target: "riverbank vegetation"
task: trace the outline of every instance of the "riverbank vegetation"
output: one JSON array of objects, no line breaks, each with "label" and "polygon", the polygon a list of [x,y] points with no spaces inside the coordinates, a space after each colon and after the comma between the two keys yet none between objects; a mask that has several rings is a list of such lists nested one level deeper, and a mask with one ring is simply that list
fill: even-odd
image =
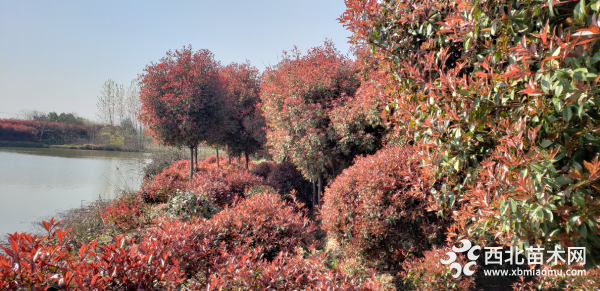
[{"label": "riverbank vegetation", "polygon": [[[69,243],[77,228],[64,232],[55,221],[45,222],[47,236],[13,233],[0,261],[0,288],[57,288],[76,290],[503,290],[592,290],[600,288],[600,133],[600,61],[600,1],[476,1],[346,0],[347,11],[339,19],[353,34],[353,57],[342,55],[330,41],[303,54],[297,48],[260,74],[248,63],[222,66],[209,51],[184,47],[147,66],[140,78],[141,121],[160,144],[189,149],[189,156],[165,157],[169,162],[156,163],[139,190],[107,203],[97,214],[102,223],[102,234],[74,245]],[[496,247],[505,254],[523,259],[541,247],[543,264],[527,266],[535,270],[587,270],[587,276],[511,276],[489,278],[482,270],[492,253],[483,247]],[[453,269],[441,263],[463,238],[482,248],[477,254],[458,254]],[[549,250],[566,251],[568,247],[583,247],[585,260],[571,262],[551,261]],[[230,152],[229,158],[218,154],[199,160],[195,151],[201,144]],[[251,154],[266,150],[271,160],[257,163],[248,158]],[[513,265],[499,264],[494,270],[510,270]],[[461,272],[468,261],[472,274]],[[520,253],[506,253],[511,246],[519,249]]]}]

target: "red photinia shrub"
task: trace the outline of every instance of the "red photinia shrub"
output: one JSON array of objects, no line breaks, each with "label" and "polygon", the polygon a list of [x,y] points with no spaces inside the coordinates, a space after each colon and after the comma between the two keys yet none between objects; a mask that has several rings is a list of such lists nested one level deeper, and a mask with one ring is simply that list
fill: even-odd
[{"label": "red photinia shrub", "polygon": [[148,212],[148,206],[143,201],[141,197],[137,195],[126,194],[110,202],[108,206],[100,212],[100,217],[105,225],[111,225],[120,230],[125,230],[131,228],[135,228],[141,224],[143,217]]},{"label": "red photinia shrub", "polygon": [[393,82],[392,77],[384,71],[368,72],[368,79],[364,80],[353,96],[346,96],[343,104],[331,109],[330,115],[333,126],[339,138],[339,148],[342,153],[349,156],[353,156],[359,153],[373,153],[381,148],[384,137],[389,131],[385,125],[386,117],[384,113],[384,109],[388,103],[391,94],[389,87]]},{"label": "red photinia shrub", "polygon": [[176,285],[182,281],[177,262],[172,260],[171,252],[162,245],[157,243],[155,237],[147,236],[137,246],[131,240],[126,248],[123,237],[116,237],[113,243],[103,246],[99,246],[94,242],[82,245],[79,250],[72,250],[67,246],[68,232],[57,228],[58,223],[52,220],[43,224],[48,232],[48,236],[40,237],[24,233],[16,233],[9,236],[10,248],[2,248],[8,256],[0,256],[0,290],[7,290],[25,289],[30,290],[47,290],[50,286],[60,290],[174,290]]},{"label": "red photinia shrub", "polygon": [[293,163],[286,162],[272,165],[272,168],[266,179],[266,183],[279,191],[280,194],[287,196],[294,190],[295,195],[300,201],[306,205],[311,205],[312,200],[313,188],[310,182],[305,179],[300,171],[296,167]]},{"label": "red photinia shrub", "polygon": [[267,179],[267,178],[269,174],[272,170],[275,164],[272,162],[266,162],[266,161],[255,165],[250,168],[250,172],[265,179]]},{"label": "red photinia shrub", "polygon": [[[445,254],[453,251],[447,246],[439,248],[435,246],[430,250],[423,252],[423,257],[418,258],[413,257],[402,263],[404,284],[411,288],[416,288],[416,290],[430,291],[445,290],[462,290],[466,291],[471,289],[475,285],[474,276],[467,276],[463,274],[457,278],[452,277],[457,273],[456,269],[450,269],[448,265],[443,265],[440,260],[447,260],[449,256]],[[464,267],[468,261],[460,253],[455,261]],[[472,271],[476,271],[477,266],[476,264],[468,268]]]},{"label": "red photinia shrub", "polygon": [[223,169],[216,169],[201,171],[195,175],[193,180],[190,184],[190,189],[194,191],[208,196],[214,199],[214,203],[219,207],[223,207],[232,203],[236,197],[243,197],[244,191],[246,188],[263,184],[263,179],[248,172],[247,170],[236,167],[227,166],[223,166]]},{"label": "red photinia shrub", "polygon": [[264,183],[262,178],[252,174],[242,167],[235,165],[222,165],[216,168],[216,156],[214,163],[210,156],[206,160],[197,164],[197,171],[191,182],[187,176],[187,170],[189,166],[189,161],[181,161],[173,163],[171,167],[165,169],[150,181],[143,184],[138,194],[145,200],[151,202],[165,202],[178,191],[192,191],[206,195],[215,199],[215,203],[221,207],[228,205],[237,197],[243,197],[245,188],[259,185]]},{"label": "red photinia shrub", "polygon": [[[564,265],[560,266],[541,265],[538,269],[532,269],[541,274],[539,275],[531,277],[520,276],[519,281],[512,284],[513,290],[518,291],[551,290],[600,290],[600,268],[596,267],[589,269],[583,274],[573,274],[567,275],[566,272],[581,272],[585,270]],[[560,275],[556,275],[552,272],[556,272],[561,271]],[[541,275],[543,271],[546,275]]]},{"label": "red photinia shrub", "polygon": [[293,206],[282,201],[276,193],[258,193],[243,200],[239,200],[230,207],[215,215],[210,219],[197,219],[186,222],[175,220],[164,220],[146,234],[155,239],[158,244],[171,251],[171,257],[179,262],[180,269],[188,276],[195,276],[204,283],[209,276],[220,269],[220,264],[234,257],[243,255],[235,252],[235,247],[242,245],[247,249],[260,249],[261,258],[272,259],[280,252],[295,253],[300,248],[305,248],[314,243],[313,233],[315,226],[300,212],[296,212]]},{"label": "red photinia shrub", "polygon": [[188,174],[187,172],[189,168],[189,161],[179,161],[172,164],[171,167],[165,169],[153,177],[152,180],[143,184],[138,192],[143,199],[148,202],[166,202],[178,189],[181,190],[187,189],[187,185],[189,182]]},{"label": "red photinia shrub", "polygon": [[443,220],[437,218],[436,214],[427,212],[431,197],[430,190],[432,178],[427,168],[422,167],[414,151],[409,147],[390,146],[378,151],[375,155],[357,158],[353,166],[343,171],[326,190],[324,197],[324,205],[321,211],[323,229],[341,244],[344,255],[349,258],[359,255],[366,259],[381,263],[389,263],[389,267],[395,267],[404,259],[403,253],[410,250],[418,252],[427,249],[432,240],[439,240],[439,236],[444,229]]},{"label": "red photinia shrub", "polygon": [[15,141],[36,141],[35,137],[37,130],[33,127],[21,124],[17,124],[7,123],[0,119],[0,140]]},{"label": "red photinia shrub", "polygon": [[165,248],[165,245],[158,243],[156,237],[149,235],[144,238],[140,243],[134,245],[132,240],[129,242],[130,246],[124,248],[124,242],[123,236],[119,237],[115,237],[115,241],[111,244],[99,247],[96,258],[100,263],[100,269],[106,281],[108,289],[117,290],[166,290],[175,290],[177,285],[183,281],[182,274],[179,270],[178,265],[178,260],[172,260],[171,249]]},{"label": "red photinia shrub", "polygon": [[161,220],[156,227],[150,229],[144,236],[154,238],[158,244],[162,245],[171,251],[171,257],[179,262],[179,268],[186,276],[191,277],[196,275],[200,272],[208,274],[218,255],[218,251],[213,248],[214,244],[209,240],[211,238],[197,239],[198,235],[206,232],[206,225],[203,219],[193,220],[185,222],[175,219]]},{"label": "red photinia shrub", "polygon": [[462,0],[456,1],[380,0],[346,0],[347,10],[339,20],[354,33],[353,41],[370,45],[396,80],[389,87],[394,94],[390,94],[388,111],[396,139],[416,144],[421,158],[435,170],[435,176],[446,178],[435,194],[436,210],[453,209],[456,222],[447,234],[452,237],[477,237],[478,241],[528,246],[539,243],[551,248],[558,243],[564,246],[585,246],[588,254],[587,268],[600,264],[600,164],[597,159],[600,151],[600,96],[598,89],[600,35],[599,6],[597,1],[554,1]]},{"label": "red photinia shrub", "polygon": [[7,256],[0,255],[0,290],[13,290],[22,289],[45,290],[51,286],[64,290],[103,290],[106,285],[104,279],[98,277],[99,271],[99,266],[97,262],[86,263],[92,257],[86,251],[86,246],[82,247],[83,251],[79,253],[79,261],[66,245],[69,240],[68,232],[57,228],[58,222],[52,219],[48,222],[43,222],[48,235],[42,237],[25,233],[18,233],[10,234],[8,238],[10,247],[2,248]]},{"label": "red photinia shrub", "polygon": [[82,137],[86,136],[88,132],[84,126],[73,124],[60,123],[47,121],[11,119],[0,119],[0,140],[19,141],[40,141],[43,139],[64,139],[68,137],[67,139]]},{"label": "red photinia shrub", "polygon": [[268,257],[272,257],[279,252],[292,252],[298,247],[307,247],[314,242],[313,234],[315,227],[307,217],[301,212],[296,212],[294,206],[282,201],[279,195],[260,193],[234,203],[231,208],[225,209],[206,221],[208,229],[206,235],[210,237],[212,242],[216,244],[224,243],[231,245],[246,243],[253,247],[259,246],[263,247]]},{"label": "red photinia shrub", "polygon": [[325,268],[325,255],[311,255],[306,257],[301,254],[291,254],[281,253],[272,260],[265,260],[263,256],[264,251],[260,248],[248,249],[246,245],[236,246],[230,250],[222,253],[225,260],[219,263],[215,273],[210,275],[207,288],[199,284],[192,285],[191,290],[295,290],[365,290],[386,290],[372,278],[361,281],[354,279],[337,269],[333,270]]},{"label": "red photinia shrub", "polygon": [[[207,157],[203,160],[203,162],[206,166],[207,165],[215,164],[216,166],[216,155],[211,155]],[[227,158],[225,156],[221,155],[220,154],[219,159],[220,163],[224,163],[227,162]]]}]

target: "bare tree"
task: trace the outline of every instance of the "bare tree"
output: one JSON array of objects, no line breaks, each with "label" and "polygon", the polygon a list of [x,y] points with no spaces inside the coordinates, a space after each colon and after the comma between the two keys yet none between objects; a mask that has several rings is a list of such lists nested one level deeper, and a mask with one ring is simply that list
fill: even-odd
[{"label": "bare tree", "polygon": [[47,115],[47,113],[43,111],[35,110],[21,110],[17,115],[17,117],[21,119],[32,120],[45,120]]},{"label": "bare tree", "polygon": [[101,123],[108,124],[111,126],[114,126],[116,121],[116,97],[118,89],[118,84],[114,80],[110,79],[104,83],[102,87],[101,94],[98,98],[97,106],[98,110],[97,115]]}]

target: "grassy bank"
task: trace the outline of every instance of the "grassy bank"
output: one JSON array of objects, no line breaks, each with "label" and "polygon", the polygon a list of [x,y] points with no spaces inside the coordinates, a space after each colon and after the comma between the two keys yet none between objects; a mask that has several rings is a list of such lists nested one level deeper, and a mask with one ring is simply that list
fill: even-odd
[{"label": "grassy bank", "polygon": [[0,147],[19,147],[38,148],[45,148],[49,147],[49,145],[41,143],[34,142],[20,141],[0,141]]},{"label": "grassy bank", "polygon": [[49,147],[56,148],[71,149],[88,150],[92,150],[113,151],[133,152],[137,152],[141,151],[140,149],[124,148],[116,146],[106,145],[96,145],[92,144],[76,145],[72,145],[66,144],[68,145],[52,145]]}]

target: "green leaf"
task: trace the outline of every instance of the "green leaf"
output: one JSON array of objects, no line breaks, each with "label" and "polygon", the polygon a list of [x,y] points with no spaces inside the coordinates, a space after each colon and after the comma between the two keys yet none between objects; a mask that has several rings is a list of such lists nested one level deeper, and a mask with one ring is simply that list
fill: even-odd
[{"label": "green leaf", "polygon": [[543,148],[547,148],[548,146],[552,145],[553,142],[548,140],[543,140],[545,141],[542,141],[541,145]]},{"label": "green leaf", "polygon": [[461,89],[457,91],[459,92],[457,93],[459,93],[464,96],[469,96],[469,92],[467,90]]},{"label": "green leaf", "polygon": [[[592,58],[591,57],[590,64],[592,64],[592,65],[598,62],[599,60],[600,62],[600,52],[597,52],[597,54],[596,52]],[[597,1],[599,2],[595,2],[598,3],[600,6],[600,1]]]},{"label": "green leaf", "polygon": [[571,184],[573,181],[569,178],[562,176],[558,177],[555,180],[560,186],[568,184]]},{"label": "green leaf", "polygon": [[555,16],[553,10],[553,0],[548,0],[549,10],[550,16],[553,17]]},{"label": "green leaf", "polygon": [[568,221],[569,225],[576,225],[577,220],[580,218],[580,215],[574,215],[568,218],[570,219],[566,220]]},{"label": "green leaf", "polygon": [[554,93],[556,96],[560,96],[560,94],[561,94],[563,90],[563,86],[561,82],[559,81],[557,82],[555,82],[554,87]]},{"label": "green leaf", "polygon": [[575,7],[574,11],[574,17],[581,22],[584,22],[585,20],[585,11],[586,5],[585,0],[581,0]]},{"label": "green leaf", "polygon": [[582,208],[586,207],[585,206],[585,198],[579,193],[578,193],[573,196],[573,201],[574,203]]},{"label": "green leaf", "polygon": [[587,228],[586,224],[581,224],[578,228],[578,232],[583,238],[587,238]]},{"label": "green leaf", "polygon": [[567,106],[566,108],[565,106],[563,113],[563,117],[564,117],[566,121],[570,121],[573,115],[572,113],[571,106]]},{"label": "green leaf", "polygon": [[577,79],[582,81],[587,80],[588,71],[587,68],[579,68],[574,70],[573,78]]},{"label": "green leaf", "polygon": [[570,78],[572,74],[572,73],[571,69],[562,69],[560,70],[556,70],[556,74],[560,77],[566,79]]},{"label": "green leaf", "polygon": [[595,11],[599,11],[600,9],[600,1],[596,0],[595,2],[590,5],[590,8]]},{"label": "green leaf", "polygon": [[559,161],[565,157],[567,156],[563,153],[561,153],[559,154],[553,158],[552,163],[554,163],[558,161]]},{"label": "green leaf", "polygon": [[549,91],[550,93],[552,83],[551,82],[551,76],[548,74],[547,74],[543,76],[541,81],[542,91],[543,89],[544,93],[549,94]]}]

